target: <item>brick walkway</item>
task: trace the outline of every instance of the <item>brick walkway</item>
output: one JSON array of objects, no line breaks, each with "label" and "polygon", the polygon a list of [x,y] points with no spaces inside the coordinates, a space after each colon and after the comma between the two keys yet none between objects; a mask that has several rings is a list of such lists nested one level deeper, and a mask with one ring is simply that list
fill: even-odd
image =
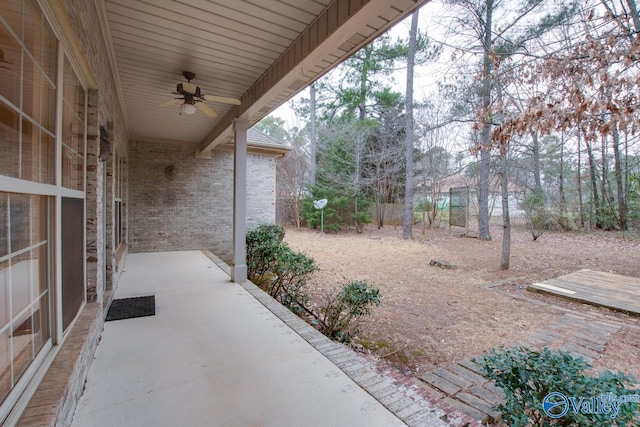
[{"label": "brick walkway", "polygon": [[[439,368],[419,377],[422,386],[432,394],[439,397],[462,412],[483,423],[496,422],[501,414],[493,409],[493,405],[500,403],[504,398],[503,392],[491,382],[482,377],[480,370],[470,359],[443,368]],[[558,348],[569,352],[575,357],[581,357],[590,364],[604,352],[611,335],[619,331],[625,324],[615,319],[602,315],[565,313],[557,320],[547,326],[544,330],[532,332],[521,342],[514,344],[539,349],[544,346],[554,349]]]}]

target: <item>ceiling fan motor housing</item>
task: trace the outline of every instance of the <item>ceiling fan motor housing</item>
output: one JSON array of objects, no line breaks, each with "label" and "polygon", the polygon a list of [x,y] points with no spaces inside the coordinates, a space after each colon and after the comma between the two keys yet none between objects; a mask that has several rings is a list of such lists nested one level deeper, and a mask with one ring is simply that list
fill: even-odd
[{"label": "ceiling fan motor housing", "polygon": [[202,98],[201,91],[199,86],[195,86],[195,90],[193,93],[189,91],[184,89],[183,83],[179,83],[177,86],[176,92],[179,94],[184,95],[190,95],[198,98]]}]

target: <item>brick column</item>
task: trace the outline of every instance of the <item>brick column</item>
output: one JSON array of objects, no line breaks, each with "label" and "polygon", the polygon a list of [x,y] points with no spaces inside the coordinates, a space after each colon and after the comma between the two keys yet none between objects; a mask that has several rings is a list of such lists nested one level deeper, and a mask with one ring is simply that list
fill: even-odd
[{"label": "brick column", "polygon": [[247,280],[246,249],[246,215],[247,149],[247,139],[248,121],[245,119],[234,119],[234,186],[233,209],[233,249],[231,275],[231,280],[235,282],[243,282]]},{"label": "brick column", "polygon": [[103,165],[99,160],[100,145],[98,119],[98,91],[92,88],[88,93],[87,136],[86,167],[86,248],[87,302],[102,302],[102,292],[104,288],[102,270],[104,266],[104,241],[102,219],[103,202],[102,198],[103,182]]}]

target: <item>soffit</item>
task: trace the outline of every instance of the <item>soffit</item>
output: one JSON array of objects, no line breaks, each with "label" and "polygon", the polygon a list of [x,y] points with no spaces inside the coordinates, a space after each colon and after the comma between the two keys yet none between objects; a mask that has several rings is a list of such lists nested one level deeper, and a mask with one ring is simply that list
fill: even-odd
[{"label": "soffit", "polygon": [[[190,0],[186,2],[171,0],[103,0],[108,29],[106,37],[113,51],[112,59],[132,139],[182,141],[186,143],[199,143],[202,151],[208,151],[217,145],[231,141],[233,118],[242,117],[254,124],[320,76],[426,1],[402,0]],[[241,107],[207,102],[220,116],[214,120],[198,111],[192,115],[179,115],[179,105],[158,109],[159,104],[172,98],[177,84],[183,81],[182,70],[197,73],[194,83],[201,87],[202,93],[242,99]]]}]

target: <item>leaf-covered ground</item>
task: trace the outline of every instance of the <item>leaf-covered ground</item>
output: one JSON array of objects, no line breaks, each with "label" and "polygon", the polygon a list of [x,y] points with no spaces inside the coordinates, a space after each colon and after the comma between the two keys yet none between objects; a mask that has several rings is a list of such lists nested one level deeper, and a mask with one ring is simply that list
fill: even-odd
[{"label": "leaf-covered ground", "polygon": [[[321,269],[312,276],[309,286],[313,302],[318,303],[327,290],[353,280],[366,280],[375,284],[381,291],[383,305],[360,324],[359,344],[414,373],[426,371],[486,352],[494,347],[517,342],[530,331],[540,329],[561,314],[554,306],[611,314],[609,310],[590,307],[525,291],[526,285],[586,268],[619,274],[640,277],[640,236],[636,233],[626,234],[601,232],[579,233],[546,233],[537,241],[532,241],[530,234],[524,230],[512,230],[511,268],[507,271],[499,270],[501,247],[500,227],[492,228],[493,241],[451,236],[445,228],[428,229],[423,236],[419,227],[414,230],[414,241],[403,240],[401,227],[387,226],[380,230],[368,225],[362,235],[349,232],[321,235],[314,230],[288,228],[285,240],[293,249],[304,252],[313,258]],[[624,371],[640,378],[640,330],[625,327],[611,340],[603,357],[595,363],[598,368]],[[453,270],[445,270],[428,265],[435,258],[451,262],[459,268]],[[491,288],[483,286],[488,283],[511,278],[504,285]],[[519,299],[513,296],[522,296],[545,304]],[[622,319],[627,317],[613,313]]]}]

